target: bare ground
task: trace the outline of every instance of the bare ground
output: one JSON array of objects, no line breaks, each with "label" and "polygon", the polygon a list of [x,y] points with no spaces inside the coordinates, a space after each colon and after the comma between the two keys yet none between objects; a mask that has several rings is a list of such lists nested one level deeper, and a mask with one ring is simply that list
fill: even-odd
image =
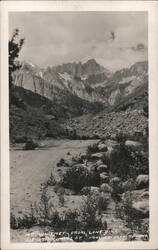
[{"label": "bare ground", "polygon": [[89,144],[94,144],[97,140],[88,140],[84,141],[78,140],[73,141],[67,140],[49,140],[47,141],[43,141],[43,148],[35,150],[31,150],[27,151],[24,150],[12,149],[10,153],[10,185],[11,211],[15,214],[19,214],[24,213],[28,210],[30,210],[30,206],[32,202],[38,201],[40,197],[40,184],[44,183],[49,177],[52,171],[55,178],[58,178],[58,173],[57,169],[56,164],[61,158],[66,158],[69,151],[72,157],[73,156],[82,152],[84,152]]}]

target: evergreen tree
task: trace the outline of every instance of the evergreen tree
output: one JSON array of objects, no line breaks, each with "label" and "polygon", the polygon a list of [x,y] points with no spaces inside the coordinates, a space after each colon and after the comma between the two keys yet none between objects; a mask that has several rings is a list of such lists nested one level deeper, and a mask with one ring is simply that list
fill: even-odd
[{"label": "evergreen tree", "polygon": [[11,38],[9,41],[9,85],[10,89],[13,83],[13,80],[12,73],[21,67],[20,63],[16,60],[18,58],[20,50],[21,50],[24,43],[25,38],[18,39],[19,34],[19,30],[17,29],[15,29]]}]

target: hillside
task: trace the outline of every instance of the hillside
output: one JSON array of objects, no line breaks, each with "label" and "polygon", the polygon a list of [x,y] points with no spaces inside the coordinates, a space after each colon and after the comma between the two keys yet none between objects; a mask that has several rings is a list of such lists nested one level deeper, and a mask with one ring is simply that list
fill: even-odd
[{"label": "hillside", "polygon": [[35,138],[56,137],[63,137],[67,136],[65,128],[61,126],[61,121],[70,118],[74,117],[88,113],[95,113],[102,109],[102,105],[98,103],[90,103],[75,96],[69,93],[62,96],[62,90],[61,93],[61,97],[64,97],[60,100],[56,100],[52,101],[44,97],[29,90],[27,90],[21,87],[12,86],[11,93],[11,99],[12,99],[10,107],[10,135],[11,141],[18,140],[18,138],[29,137]]}]

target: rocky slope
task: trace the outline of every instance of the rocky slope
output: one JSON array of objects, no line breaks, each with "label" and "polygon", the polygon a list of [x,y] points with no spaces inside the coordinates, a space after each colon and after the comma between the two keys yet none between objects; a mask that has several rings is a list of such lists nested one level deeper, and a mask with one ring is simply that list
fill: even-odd
[{"label": "rocky slope", "polygon": [[111,137],[115,136],[117,133],[122,132],[126,134],[130,134],[132,135],[138,132],[145,133],[146,128],[147,130],[147,125],[148,121],[142,110],[136,110],[129,109],[125,111],[124,111],[105,113],[107,112],[103,111],[94,116],[90,115],[86,115],[68,120],[65,124],[65,126],[71,133],[71,131],[75,131],[77,135],[81,136],[86,136],[91,138],[95,138],[97,136],[101,138],[110,136]]}]

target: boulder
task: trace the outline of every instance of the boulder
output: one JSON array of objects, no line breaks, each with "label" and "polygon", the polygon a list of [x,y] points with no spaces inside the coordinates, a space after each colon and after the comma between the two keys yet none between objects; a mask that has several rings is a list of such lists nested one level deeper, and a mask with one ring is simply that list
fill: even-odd
[{"label": "boulder", "polygon": [[63,166],[68,167],[72,167],[76,162],[70,159],[69,159],[65,160],[65,162],[63,164]]},{"label": "boulder", "polygon": [[140,197],[143,199],[149,199],[149,191],[144,191],[141,195]]},{"label": "boulder", "polygon": [[113,177],[112,179],[111,177],[110,183],[115,184],[116,183],[117,184],[121,182],[121,179],[118,177]]},{"label": "boulder", "polygon": [[91,157],[92,159],[97,160],[98,158],[98,160],[102,158],[103,157],[103,153],[94,153],[96,154],[92,154]]},{"label": "boulder", "polygon": [[109,177],[106,172],[102,172],[104,173],[100,173],[100,182],[103,183],[108,183],[109,181]]},{"label": "boulder", "polygon": [[100,143],[99,145],[98,143],[98,147],[99,151],[103,152],[107,152],[108,148],[107,147],[104,143]]},{"label": "boulder", "polygon": [[141,201],[137,201],[133,202],[132,206],[135,211],[136,211],[137,215],[141,218],[148,218],[149,216],[149,201],[147,200],[143,200]]},{"label": "boulder", "polygon": [[125,143],[126,147],[127,146],[139,147],[143,145],[140,143],[141,142],[131,140],[127,140]]},{"label": "boulder", "polygon": [[138,175],[138,177],[136,179],[136,188],[139,189],[145,188],[148,187],[149,183],[149,175]]},{"label": "boulder", "polygon": [[100,173],[107,172],[108,166],[104,164],[101,165],[97,167],[97,171]]},{"label": "boulder", "polygon": [[100,186],[100,191],[104,193],[111,193],[112,192],[112,188],[108,185],[110,184],[105,183]]}]

